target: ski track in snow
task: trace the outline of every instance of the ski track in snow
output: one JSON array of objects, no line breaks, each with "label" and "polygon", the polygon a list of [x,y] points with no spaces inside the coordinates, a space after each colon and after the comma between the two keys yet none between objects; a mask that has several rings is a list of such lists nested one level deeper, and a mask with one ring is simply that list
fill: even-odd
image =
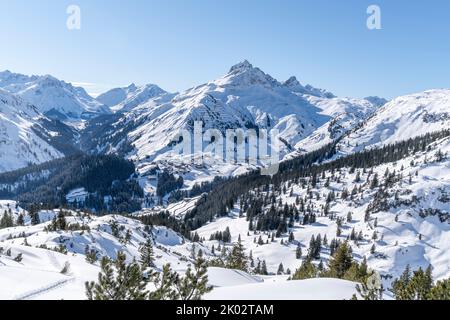
[{"label": "ski track in snow", "polygon": [[17,296],[12,300],[29,300],[36,297],[53,290],[58,289],[62,287],[75,280],[75,277],[71,277],[71,278],[60,280],[47,286],[42,287],[38,289],[30,291],[26,293]]}]

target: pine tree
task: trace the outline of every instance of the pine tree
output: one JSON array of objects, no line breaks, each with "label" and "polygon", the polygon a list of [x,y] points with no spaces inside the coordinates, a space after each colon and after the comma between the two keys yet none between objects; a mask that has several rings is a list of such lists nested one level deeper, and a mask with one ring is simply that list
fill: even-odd
[{"label": "pine tree", "polygon": [[94,249],[90,249],[88,245],[86,245],[85,250],[85,258],[88,263],[93,264],[98,261],[98,256],[97,258],[98,252]]},{"label": "pine tree", "polygon": [[257,244],[258,242],[258,245],[264,245],[263,239],[262,238],[260,234]]},{"label": "pine tree", "polygon": [[411,300],[407,298],[411,295],[407,292],[407,287],[410,281],[411,277],[411,272],[410,267],[408,264],[401,276],[397,279],[393,281],[391,290],[393,293],[396,300]]},{"label": "pine tree", "polygon": [[30,212],[31,222],[32,225],[36,225],[40,224],[40,220],[39,213],[37,212]]},{"label": "pine tree", "polygon": [[5,211],[1,219],[0,220],[0,229],[5,228],[9,228],[14,226],[14,224],[13,220],[12,215],[5,210]]},{"label": "pine tree", "polygon": [[394,280],[391,291],[393,292],[395,299],[400,300],[425,300],[429,298],[431,293],[433,289],[433,283],[431,267],[428,267],[424,272],[422,268],[420,268],[411,275],[409,264],[399,279]]},{"label": "pine tree", "polygon": [[179,278],[177,273],[172,271],[170,264],[164,265],[161,273],[157,273],[152,280],[155,285],[156,290],[150,293],[149,296],[150,300],[174,300],[178,298],[178,294],[176,290],[173,286],[177,282]]},{"label": "pine tree", "polygon": [[179,299],[184,300],[200,300],[203,295],[211,291],[212,287],[208,285],[208,280],[206,262],[201,253],[197,258],[194,264],[194,268],[193,272],[189,266],[184,277],[176,281],[176,288]]},{"label": "pine tree", "polygon": [[368,209],[365,211],[364,222],[367,222],[365,223],[369,222],[370,218],[370,212]]},{"label": "pine tree", "polygon": [[261,263],[259,259],[256,267],[254,270],[255,274],[261,274]]},{"label": "pine tree", "polygon": [[238,242],[234,244],[234,245],[228,258],[228,260],[227,267],[231,269],[236,269],[244,271],[248,271],[248,266],[247,257],[245,253],[245,250],[242,244],[240,235],[239,234]]},{"label": "pine tree", "polygon": [[338,224],[337,228],[336,233],[337,238],[338,237],[340,237],[342,233],[341,228]]},{"label": "pine tree", "polygon": [[412,277],[408,285],[409,290],[412,294],[412,300],[426,300],[430,294],[433,284],[433,282],[431,269],[430,265],[425,271],[421,268],[414,272]]},{"label": "pine tree", "polygon": [[429,294],[429,299],[432,300],[450,300],[450,278],[446,280],[438,281],[436,284],[431,290]]},{"label": "pine tree", "polygon": [[313,278],[317,277],[318,273],[318,269],[314,266],[310,260],[306,259],[302,263],[299,269],[296,270],[292,277],[292,280],[301,280]]},{"label": "pine tree", "polygon": [[13,260],[17,262],[21,262],[23,258],[23,257],[22,253],[19,253]]},{"label": "pine tree", "polygon": [[21,212],[21,214],[19,214],[17,221],[17,225],[22,226],[24,225],[24,216]]},{"label": "pine tree", "polygon": [[117,259],[113,261],[107,257],[103,257],[101,261],[101,271],[98,276],[98,282],[86,282],[86,295],[89,300],[142,300],[146,299],[148,292],[145,290],[147,283],[144,279],[142,271],[140,267],[137,263],[126,264],[126,255],[122,252],[118,252]]},{"label": "pine tree", "polygon": [[330,273],[334,276],[338,278],[343,278],[345,274],[350,268],[352,266],[353,260],[350,247],[346,241],[338,247],[331,260],[329,264]]},{"label": "pine tree", "polygon": [[373,189],[377,187],[378,187],[379,182],[378,181],[378,175],[379,174],[375,173],[374,177],[371,183],[370,188]]},{"label": "pine tree", "polygon": [[348,212],[347,217],[347,222],[350,223],[351,223],[353,219],[352,216],[352,212]]},{"label": "pine tree", "polygon": [[295,239],[293,232],[291,231],[289,235],[289,242],[293,242]]},{"label": "pine tree", "polygon": [[148,268],[152,268],[156,266],[155,265],[154,260],[155,260],[154,255],[152,242],[149,238],[144,245],[143,243],[139,249],[140,255],[140,259],[139,261],[144,269]]},{"label": "pine tree", "polygon": [[277,274],[280,275],[284,274],[284,267],[282,263],[281,262],[278,268]]},{"label": "pine tree", "polygon": [[261,274],[264,275],[268,275],[268,269],[267,271],[266,261],[264,260],[262,261],[261,270]]},{"label": "pine tree", "polygon": [[301,259],[302,257],[302,250],[300,245],[298,245],[296,249],[296,259]]}]

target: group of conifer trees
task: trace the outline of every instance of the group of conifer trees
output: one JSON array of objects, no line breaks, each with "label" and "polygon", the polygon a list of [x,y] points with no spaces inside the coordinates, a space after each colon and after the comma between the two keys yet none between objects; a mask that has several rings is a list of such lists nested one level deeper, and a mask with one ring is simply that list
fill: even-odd
[{"label": "group of conifer trees", "polygon": [[[280,189],[283,184],[290,182],[298,183],[305,178],[310,178],[312,186],[315,189],[315,182],[322,173],[327,171],[332,172],[342,168],[369,168],[386,163],[395,162],[418,152],[431,151],[431,144],[436,141],[450,136],[450,130],[444,130],[434,133],[430,133],[393,144],[352,154],[338,159],[320,164],[322,160],[327,160],[336,153],[338,140],[320,149],[281,163],[278,173],[273,176],[262,176],[258,170],[235,178],[227,179],[215,184],[211,191],[199,200],[195,208],[186,214],[184,224],[191,230],[195,230],[218,217],[226,216],[243,195],[247,195],[253,190],[271,185],[276,189]],[[441,160],[446,157],[441,152],[437,152]],[[374,178],[372,182],[374,186],[378,180]],[[389,176],[386,183],[392,180]],[[395,180],[395,176],[390,175]],[[348,190],[345,195],[349,195]]]},{"label": "group of conifer trees", "polygon": [[203,295],[211,291],[212,287],[208,285],[207,264],[200,250],[193,264],[189,266],[183,277],[173,270],[169,264],[164,265],[161,270],[157,270],[155,263],[152,240],[148,239],[139,249],[140,253],[140,258],[138,262],[134,260],[130,263],[127,263],[127,258],[124,252],[119,252],[115,261],[105,256],[101,260],[101,270],[98,276],[98,282],[86,282],[86,295],[89,300],[200,300]]}]

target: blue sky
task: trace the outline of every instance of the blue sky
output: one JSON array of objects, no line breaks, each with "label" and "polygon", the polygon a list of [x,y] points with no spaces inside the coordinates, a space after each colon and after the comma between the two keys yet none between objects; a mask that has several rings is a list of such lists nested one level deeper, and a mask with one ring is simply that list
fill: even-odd
[{"label": "blue sky", "polygon": [[[230,66],[245,58],[279,80],[284,80],[294,74],[301,82],[324,88],[342,96],[362,97],[372,95],[391,97],[433,88],[450,88],[450,1],[444,0],[388,0],[305,1],[299,0],[223,0],[130,0],[126,1],[112,0],[0,0],[0,37],[2,45],[0,51],[0,68],[28,74],[50,74],[67,81],[96,85],[87,87],[90,92],[97,93],[110,87],[127,85],[132,82],[139,84],[154,83],[169,91],[180,91],[216,78],[227,72]],[[368,30],[366,26],[366,8],[372,4],[380,5],[382,15],[382,30]],[[71,3],[81,7],[81,30],[69,31],[66,27],[66,9]]]}]

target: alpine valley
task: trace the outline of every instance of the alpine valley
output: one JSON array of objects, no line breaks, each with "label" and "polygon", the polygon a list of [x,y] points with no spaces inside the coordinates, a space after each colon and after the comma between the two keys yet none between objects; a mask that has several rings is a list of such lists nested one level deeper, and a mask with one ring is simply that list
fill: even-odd
[{"label": "alpine valley", "polygon": [[[113,89],[94,98],[84,90],[51,76],[30,76],[4,71],[0,75],[0,299],[224,299],[253,300],[282,299],[450,299],[450,111],[450,89],[435,89],[387,100],[376,96],[364,98],[337,97],[329,91],[300,83],[295,76],[280,82],[246,60],[233,66],[220,78],[177,93],[167,92],[155,84],[135,85]],[[201,134],[213,129],[224,135],[231,129],[277,132],[270,145],[279,145],[280,159],[278,171],[271,175],[261,175],[264,163],[216,161],[214,154],[178,153],[174,147],[182,143],[180,131],[193,132],[198,121],[202,123]],[[212,139],[202,141],[204,147],[214,144]]]}]

